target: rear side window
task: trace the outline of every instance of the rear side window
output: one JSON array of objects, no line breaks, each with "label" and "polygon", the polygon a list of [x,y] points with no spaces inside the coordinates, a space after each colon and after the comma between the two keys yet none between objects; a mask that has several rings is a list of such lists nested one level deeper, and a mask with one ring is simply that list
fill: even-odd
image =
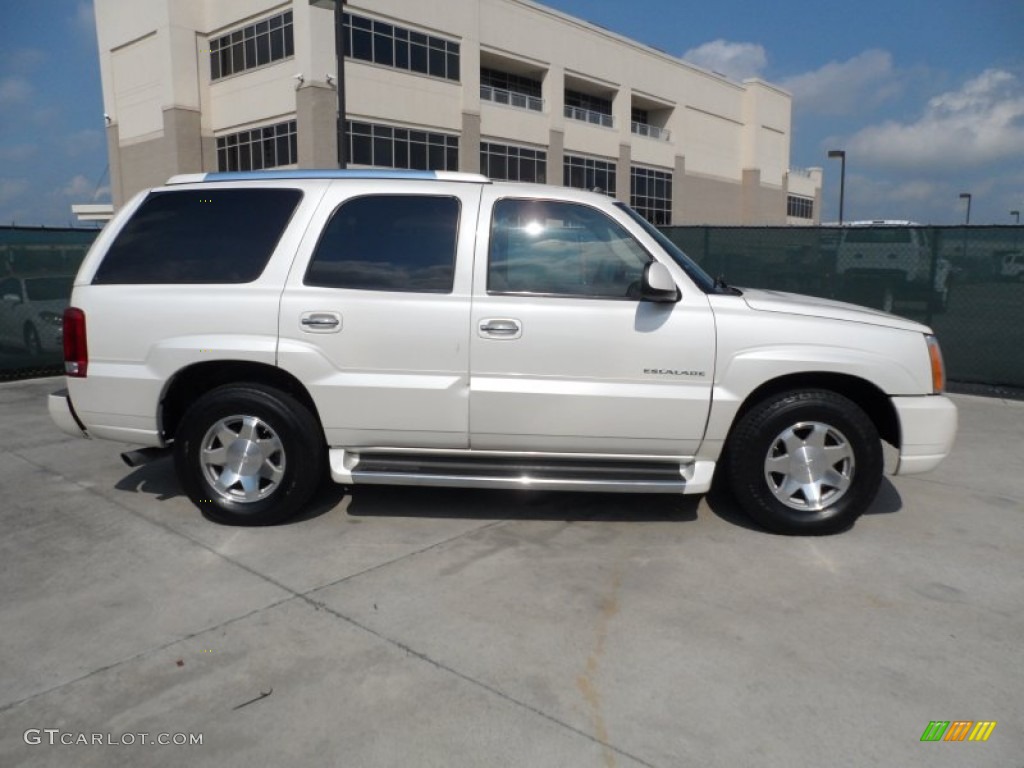
[{"label": "rear side window", "polygon": [[301,191],[292,189],[199,189],[151,193],[120,232],[99,267],[93,280],[93,284],[226,284],[252,282],[262,273],[302,195]]},{"label": "rear side window", "polygon": [[400,292],[450,293],[453,288],[460,206],[458,198],[444,196],[370,195],[346,201],[332,216],[317,247],[304,281],[306,285],[336,288]]}]

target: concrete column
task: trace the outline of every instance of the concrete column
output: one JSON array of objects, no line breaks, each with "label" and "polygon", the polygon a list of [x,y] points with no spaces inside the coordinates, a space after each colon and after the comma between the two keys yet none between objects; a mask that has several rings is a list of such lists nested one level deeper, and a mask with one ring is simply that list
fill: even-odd
[{"label": "concrete column", "polygon": [[306,82],[296,92],[296,120],[298,161],[297,165],[301,168],[338,168],[337,126],[338,98],[335,88],[324,83],[316,82]]},{"label": "concrete column", "polygon": [[616,199],[629,205],[631,196],[631,145],[627,143],[620,143],[619,150],[619,155],[616,168]]},{"label": "concrete column", "polygon": [[[560,67],[552,66],[545,75],[542,85],[542,93],[545,109],[549,116],[551,128],[560,132],[564,132],[564,120],[565,81],[564,70]],[[559,179],[561,179],[561,171],[559,171]]]},{"label": "concrete column", "polygon": [[198,110],[179,108],[163,109],[165,142],[169,151],[171,164],[170,173],[198,173],[203,171],[203,138],[201,132],[201,117]]},{"label": "concrete column", "polygon": [[676,155],[673,176],[673,191],[671,217],[671,225],[681,225],[685,219],[686,209],[685,205],[686,175],[686,165],[685,156],[681,155]]},{"label": "concrete column", "polygon": [[564,131],[555,129],[552,129],[549,134],[549,145],[547,155],[547,183],[556,186],[562,186],[564,179]]},{"label": "concrete column", "polygon": [[479,113],[463,111],[462,116],[462,128],[459,151],[459,170],[468,173],[480,173],[481,118]]},{"label": "concrete column", "polygon": [[742,225],[755,225],[764,223],[760,202],[761,174],[760,169],[752,168],[742,170],[741,198],[740,215]]}]

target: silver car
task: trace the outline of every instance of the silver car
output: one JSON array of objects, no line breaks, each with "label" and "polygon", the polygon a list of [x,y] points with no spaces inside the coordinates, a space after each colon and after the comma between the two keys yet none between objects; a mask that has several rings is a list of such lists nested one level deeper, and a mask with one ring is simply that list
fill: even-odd
[{"label": "silver car", "polygon": [[33,357],[48,352],[56,352],[62,350],[62,312],[68,305],[73,280],[73,276],[61,275],[8,277],[0,280],[0,343],[23,348]]}]

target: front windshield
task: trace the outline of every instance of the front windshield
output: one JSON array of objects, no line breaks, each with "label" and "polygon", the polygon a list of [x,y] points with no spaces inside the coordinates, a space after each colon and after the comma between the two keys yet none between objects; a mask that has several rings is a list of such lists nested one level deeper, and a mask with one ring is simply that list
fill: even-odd
[{"label": "front windshield", "polygon": [[644,229],[705,293],[716,293],[715,280],[711,277],[662,232],[626,204],[617,201],[616,205],[625,212]]}]

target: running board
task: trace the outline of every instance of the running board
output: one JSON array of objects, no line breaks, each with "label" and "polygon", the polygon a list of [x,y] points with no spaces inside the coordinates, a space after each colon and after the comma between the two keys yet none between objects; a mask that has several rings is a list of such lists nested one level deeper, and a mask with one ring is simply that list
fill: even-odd
[{"label": "running board", "polygon": [[330,449],[329,457],[332,479],[338,483],[348,485],[387,485],[566,491],[685,494],[704,493],[710,488],[715,462],[690,459],[587,455],[556,455],[461,451],[410,451],[390,449],[365,449],[358,451]]}]

